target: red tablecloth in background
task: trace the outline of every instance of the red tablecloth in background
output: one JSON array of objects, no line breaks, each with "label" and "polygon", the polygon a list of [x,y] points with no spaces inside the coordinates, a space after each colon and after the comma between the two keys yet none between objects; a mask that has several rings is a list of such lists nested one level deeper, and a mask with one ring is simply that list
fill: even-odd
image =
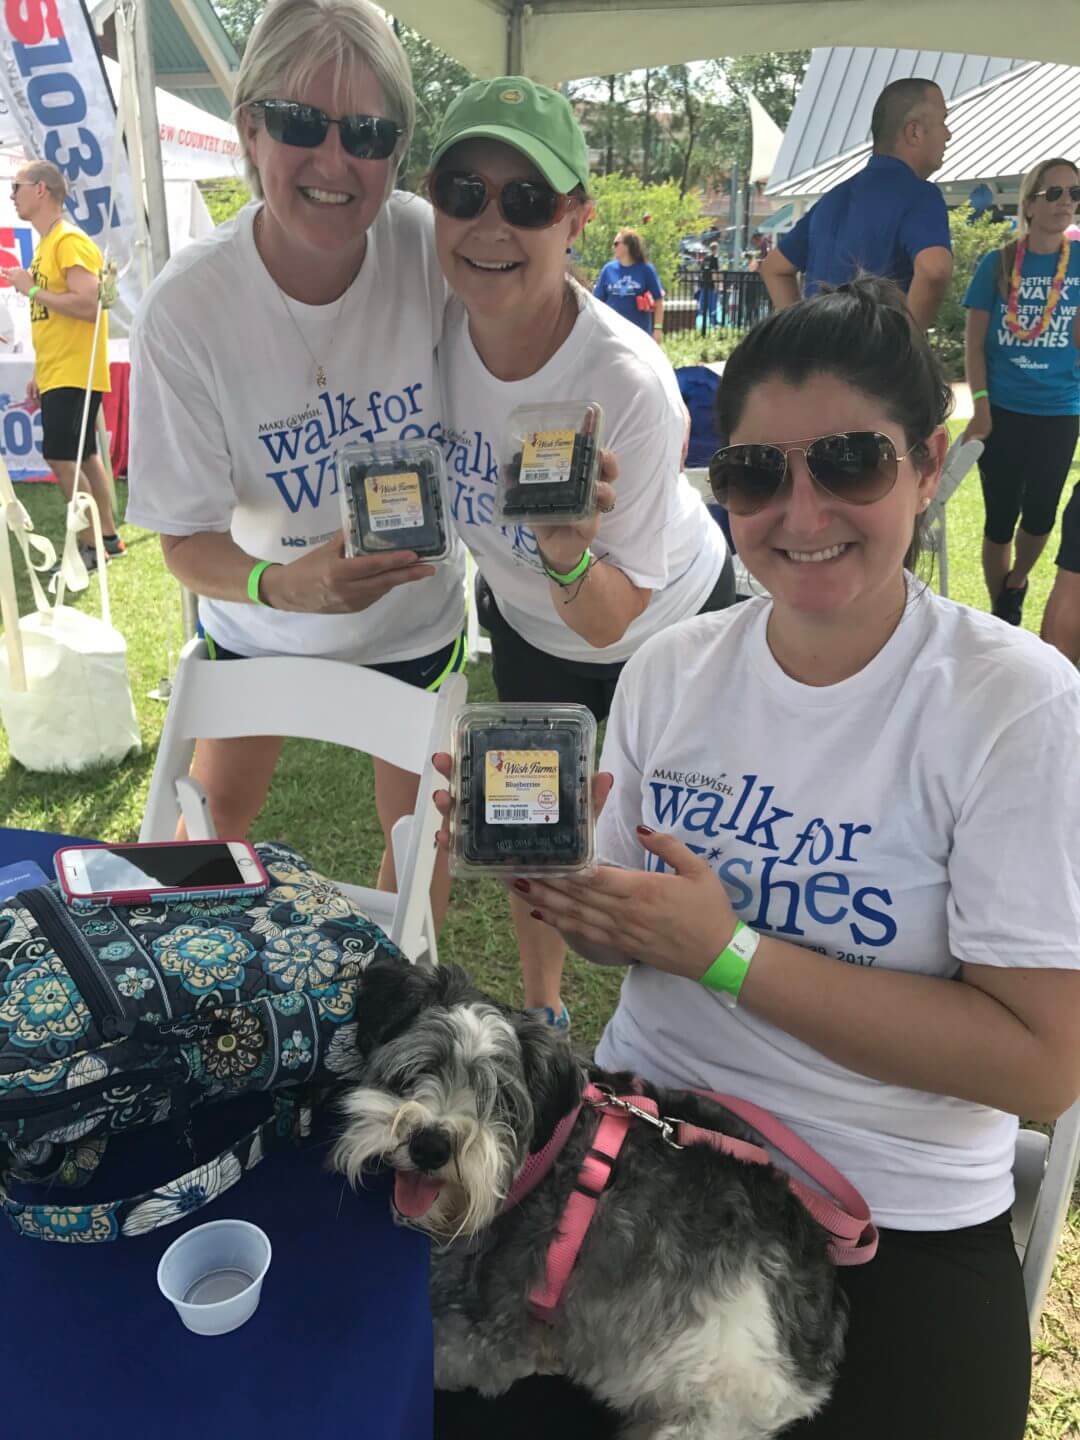
[{"label": "red tablecloth in background", "polygon": [[128,443],[130,364],[125,361],[110,363],[109,369],[111,390],[104,395],[102,405],[106,427],[110,435],[110,457],[112,472],[115,477],[126,476],[128,467]]}]

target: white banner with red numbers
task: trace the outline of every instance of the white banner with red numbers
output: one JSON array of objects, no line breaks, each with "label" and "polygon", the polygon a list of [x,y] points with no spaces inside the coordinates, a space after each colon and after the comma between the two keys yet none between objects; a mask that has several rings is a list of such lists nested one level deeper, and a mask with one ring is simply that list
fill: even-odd
[{"label": "white banner with red numbers", "polygon": [[[3,0],[0,15],[0,94],[29,154],[56,164],[66,177],[69,189],[68,216],[123,270],[132,253],[135,237],[132,191],[126,155],[119,157],[113,190],[113,153],[117,114],[96,45],[92,24],[81,0]],[[131,304],[134,266],[125,278],[124,299]]]}]

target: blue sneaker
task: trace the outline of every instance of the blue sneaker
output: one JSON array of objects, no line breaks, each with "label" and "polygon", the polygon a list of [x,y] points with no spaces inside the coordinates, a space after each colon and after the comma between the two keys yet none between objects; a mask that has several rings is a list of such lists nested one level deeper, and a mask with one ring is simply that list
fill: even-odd
[{"label": "blue sneaker", "polygon": [[528,1008],[525,1012],[542,1021],[557,1031],[568,1032],[570,1028],[570,1018],[568,1010],[563,1003],[560,1007],[560,1012],[557,1016],[554,1008],[549,1006]]}]

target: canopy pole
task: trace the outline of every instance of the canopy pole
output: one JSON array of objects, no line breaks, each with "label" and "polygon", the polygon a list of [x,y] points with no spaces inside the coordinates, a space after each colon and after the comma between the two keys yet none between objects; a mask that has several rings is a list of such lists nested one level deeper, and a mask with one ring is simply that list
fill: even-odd
[{"label": "canopy pole", "polygon": [[[151,278],[156,277],[169,261],[169,244],[167,209],[155,91],[155,71],[150,23],[150,0],[127,0],[126,4],[117,5],[116,24],[128,27],[130,47],[128,51],[134,62],[134,95],[137,111],[135,122],[139,143],[131,148],[141,173],[133,176],[133,188],[137,205],[144,206],[148,219]],[[181,586],[183,632],[186,640],[194,635],[197,627],[197,599],[186,587]]]},{"label": "canopy pole", "polygon": [[158,120],[156,111],[155,70],[150,29],[149,0],[134,0],[132,38],[135,63],[135,88],[138,105],[137,122],[139,133],[146,206],[149,224],[151,272],[153,276],[159,274],[169,259],[168,223]]},{"label": "canopy pole", "polygon": [[525,52],[525,26],[532,16],[532,5],[526,0],[512,0],[512,7],[507,16],[507,55],[506,74],[511,75],[527,75]]}]

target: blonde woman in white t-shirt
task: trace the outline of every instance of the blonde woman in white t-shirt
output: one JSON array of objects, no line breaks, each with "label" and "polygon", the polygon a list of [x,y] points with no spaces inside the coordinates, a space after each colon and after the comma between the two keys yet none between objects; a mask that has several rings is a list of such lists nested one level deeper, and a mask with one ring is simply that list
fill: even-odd
[{"label": "blonde woman in white t-shirt", "polygon": [[[721,533],[681,471],[687,419],[672,367],[650,337],[567,278],[566,253],[592,215],[585,138],[564,95],[513,75],[472,85],[449,107],[436,140],[428,189],[436,212],[436,240],[440,263],[453,294],[439,351],[446,410],[446,449],[451,505],[459,533],[474,555],[480,574],[480,616],[491,633],[495,687],[503,701],[580,702],[604,719],[622,666],[645,640],[676,621],[729,604],[734,598],[733,568]],[[509,416],[518,405],[597,401],[604,413],[604,444],[613,455],[599,488],[598,511],[581,524],[536,528],[492,524],[498,461]],[[515,896],[513,914],[521,952],[526,1005],[562,1028],[569,1021],[560,990],[565,951],[557,933],[535,923]]]},{"label": "blonde woman in white t-shirt", "polygon": [[[433,689],[464,661],[463,549],[435,568],[407,550],[353,559],[345,557],[333,457],[342,444],[441,435],[441,406],[434,358],[447,295],[435,258],[430,207],[422,198],[392,191],[398,166],[407,150],[416,112],[407,57],[384,16],[365,0],[275,0],[263,14],[248,43],[234,90],[235,117],[255,202],[215,233],[177,255],[153,284],[137,315],[133,338],[133,425],[129,521],[160,532],[168,569],[200,599],[200,619],[214,659],[280,654],[325,657],[371,666],[420,688]],[[198,741],[192,770],[206,789],[219,834],[245,835],[262,806],[283,741],[269,737]],[[375,761],[376,805],[384,836],[415,803],[417,776]],[[394,888],[392,852],[387,844],[378,883]],[[433,897],[437,913],[445,907],[447,881],[442,871]]]},{"label": "blonde woman in white t-shirt", "polygon": [[[599,868],[583,881],[513,881],[537,917],[593,962],[628,965],[619,1003],[596,1052],[597,1064],[659,1083],[737,1095],[772,1110],[861,1190],[881,1231],[874,1261],[838,1272],[851,1307],[844,1367],[824,1411],[784,1433],[793,1440],[1021,1439],[1027,1408],[1031,1348],[1023,1287],[1009,1222],[1017,1116],[1051,1122],[1080,1092],[1080,677],[1059,653],[1030,634],[936,595],[909,573],[947,445],[948,386],[895,286],[863,280],[777,313],[752,332],[726,364],[717,427],[731,442],[711,462],[713,490],[728,510],[739,555],[772,596],[689,621],[652,639],[626,667],[609,719],[600,779]],[[499,1429],[472,1433],[519,1433],[505,1411]],[[569,1427],[569,1414],[548,1414],[549,1428]]]}]

